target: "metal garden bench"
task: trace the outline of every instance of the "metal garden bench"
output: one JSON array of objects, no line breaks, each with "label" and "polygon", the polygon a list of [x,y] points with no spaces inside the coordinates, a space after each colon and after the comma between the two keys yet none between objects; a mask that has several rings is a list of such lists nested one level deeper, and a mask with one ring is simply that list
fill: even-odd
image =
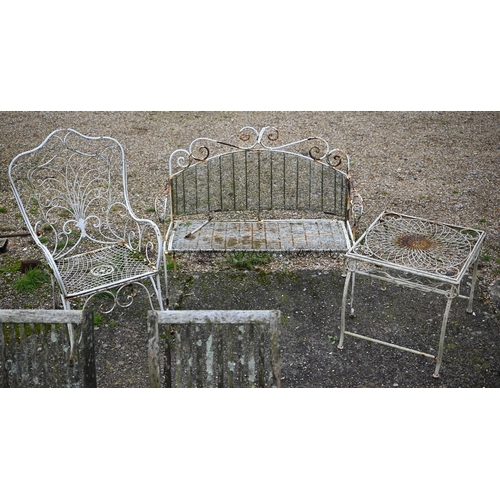
[{"label": "metal garden bench", "polygon": [[[280,387],[281,373],[279,344],[280,328],[280,312],[269,310],[254,311],[220,310],[183,310],[179,311],[149,311],[148,316],[149,360],[150,384],[154,387]],[[169,325],[170,330],[160,336],[159,325]]]},{"label": "metal garden bench", "polygon": [[[94,328],[92,311],[34,310],[0,310],[0,387],[96,387],[96,376],[94,346]],[[81,335],[72,358],[68,332],[68,323]]]},{"label": "metal garden bench", "polygon": [[251,127],[243,127],[235,144],[213,139],[201,138],[194,140],[187,149],[178,149],[171,154],[165,191],[156,198],[155,206],[160,220],[164,225],[165,254],[173,256],[199,252],[323,252],[346,253],[352,244],[356,225],[363,210],[361,197],[354,189],[349,173],[350,161],[346,153],[338,149],[331,150],[327,141],[316,136],[281,145],[277,143],[279,135],[275,128],[266,127],[258,131]]},{"label": "metal garden bench", "polygon": [[159,308],[163,309],[160,275],[163,242],[158,226],[150,220],[138,218],[133,212],[128,199],[127,172],[123,148],[117,140],[109,137],[89,137],[70,129],[53,131],[37,148],[20,154],[13,159],[9,167],[9,177],[14,195],[31,236],[42,252],[50,268],[54,293],[54,310],[56,306],[56,282],[59,288],[64,310],[69,310],[79,298],[85,307],[91,298],[97,295],[111,299],[110,312],[116,305],[127,307],[132,303],[135,293],[130,284],[146,291],[152,308],[152,297],[156,297]]}]

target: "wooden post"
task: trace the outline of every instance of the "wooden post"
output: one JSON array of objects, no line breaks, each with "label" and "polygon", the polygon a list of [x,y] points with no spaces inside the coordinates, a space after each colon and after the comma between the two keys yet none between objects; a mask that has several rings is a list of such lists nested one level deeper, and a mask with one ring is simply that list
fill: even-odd
[{"label": "wooden post", "polygon": [[6,364],[7,360],[7,346],[4,335],[4,327],[2,322],[0,322],[0,353],[2,365],[2,370],[0,376],[0,387],[6,388],[9,387],[8,378],[8,372]]},{"label": "wooden post", "polygon": [[161,388],[160,379],[159,352],[158,318],[156,311],[148,311],[147,321],[148,339],[148,352],[149,368],[150,386],[153,388]]}]

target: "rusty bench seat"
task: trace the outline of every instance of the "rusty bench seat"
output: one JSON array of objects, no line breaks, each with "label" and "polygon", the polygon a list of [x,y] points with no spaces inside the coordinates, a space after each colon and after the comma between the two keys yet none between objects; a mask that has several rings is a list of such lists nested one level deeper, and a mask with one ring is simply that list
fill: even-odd
[{"label": "rusty bench seat", "polygon": [[317,219],[234,221],[210,221],[200,220],[180,221],[176,223],[167,243],[168,253],[211,252],[228,252],[232,251],[251,252],[299,252],[303,251],[326,252],[346,252],[349,247],[349,237],[344,221],[325,219]]}]

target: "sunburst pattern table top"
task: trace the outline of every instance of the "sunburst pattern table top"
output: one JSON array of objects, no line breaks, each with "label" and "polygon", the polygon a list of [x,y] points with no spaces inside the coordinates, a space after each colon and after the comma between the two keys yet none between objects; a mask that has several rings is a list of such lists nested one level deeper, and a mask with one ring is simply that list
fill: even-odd
[{"label": "sunburst pattern table top", "polygon": [[470,228],[460,227],[395,213],[383,212],[349,251],[347,256],[374,263],[403,269],[408,271],[430,275],[434,277],[459,280],[471,262],[477,255],[484,236],[483,231]]}]

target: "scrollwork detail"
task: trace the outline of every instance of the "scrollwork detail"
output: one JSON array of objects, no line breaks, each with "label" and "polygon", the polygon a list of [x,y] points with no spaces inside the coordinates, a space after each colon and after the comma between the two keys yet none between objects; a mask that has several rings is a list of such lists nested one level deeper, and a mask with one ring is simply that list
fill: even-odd
[{"label": "scrollwork detail", "polygon": [[205,145],[201,145],[203,146],[198,147],[198,152],[201,155],[197,156],[196,157],[194,153],[192,153],[191,156],[194,161],[201,162],[205,161],[210,155],[210,151],[208,147]]},{"label": "scrollwork detail", "polygon": [[[125,309],[132,305],[137,294],[137,292],[134,287],[138,286],[144,290],[149,300],[151,309],[154,309],[151,294],[147,287],[142,282],[135,282],[132,284],[125,284],[114,289],[110,289],[96,292],[87,296],[83,305],[83,309],[86,309],[92,299],[99,300],[98,310],[103,314],[109,314],[114,311],[116,307],[119,307]],[[104,296],[111,300],[111,306],[107,306],[110,308],[105,309],[106,305],[105,306]]]}]

